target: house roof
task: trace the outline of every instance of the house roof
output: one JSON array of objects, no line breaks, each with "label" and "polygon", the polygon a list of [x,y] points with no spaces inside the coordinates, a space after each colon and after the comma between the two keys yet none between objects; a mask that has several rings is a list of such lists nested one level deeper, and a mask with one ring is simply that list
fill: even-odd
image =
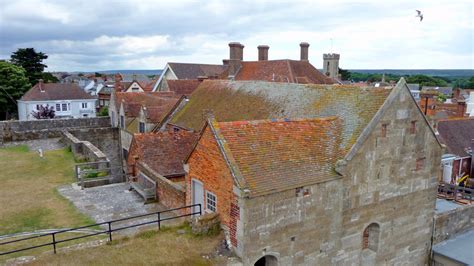
[{"label": "house roof", "polygon": [[349,150],[363,130],[379,109],[391,91],[391,88],[380,88],[343,85],[322,85],[251,81],[238,81],[206,80],[196,89],[185,106],[172,117],[171,123],[196,130],[200,130],[205,124],[205,112],[211,111],[218,122],[287,118],[291,119],[336,116],[341,119],[342,127],[342,140],[341,144],[345,150]]},{"label": "house roof", "polygon": [[201,82],[202,81],[196,80],[166,80],[168,87],[169,91],[175,92],[178,95],[189,95],[198,87]]},{"label": "house roof", "polygon": [[341,158],[342,152],[340,148],[342,123],[337,117],[329,117],[306,120],[271,120],[224,122],[211,121],[211,129],[221,146],[221,150],[225,155],[232,169],[237,169],[233,175],[241,175],[244,185],[240,184],[242,188],[250,189],[250,196],[256,196],[322,182],[339,177],[334,169],[336,161]]},{"label": "house roof", "polygon": [[129,159],[136,155],[137,155],[140,161],[143,161],[155,171],[163,176],[184,175],[183,162],[185,156],[189,154],[193,147],[194,142],[197,140],[199,134],[184,130],[179,131],[170,131],[151,133],[134,134],[130,150],[134,152],[133,154],[129,154]]},{"label": "house roof", "polygon": [[440,141],[447,146],[448,152],[456,155],[464,157],[470,155],[466,152],[471,146],[471,141],[474,140],[474,118],[462,118],[458,119],[442,120],[438,122],[437,128],[440,137]]},{"label": "house roof", "polygon": [[227,69],[227,66],[221,65],[204,64],[186,63],[178,63],[172,62],[167,64],[172,70],[175,75],[176,75],[178,79],[196,79],[200,76],[205,76],[209,77],[218,76]]},{"label": "house roof", "polygon": [[267,61],[245,61],[241,62],[241,67],[234,79],[237,80],[256,80],[267,81],[284,82],[306,84],[310,83],[315,84],[333,84],[338,83],[337,81],[324,75],[307,61],[291,60],[271,60]]},{"label": "house roof", "polygon": [[76,84],[68,83],[38,83],[22,96],[20,100],[25,101],[38,101],[61,100],[69,100],[92,99],[96,99],[96,97],[92,96],[87,93]]},{"label": "house roof", "polygon": [[140,109],[143,106],[150,109],[151,117],[158,117],[153,114],[160,112],[164,110],[167,112],[178,102],[180,98],[175,96],[168,93],[156,92],[115,92],[115,103],[118,111],[120,108],[120,104],[123,103],[125,115],[128,117],[136,117],[139,115]]}]

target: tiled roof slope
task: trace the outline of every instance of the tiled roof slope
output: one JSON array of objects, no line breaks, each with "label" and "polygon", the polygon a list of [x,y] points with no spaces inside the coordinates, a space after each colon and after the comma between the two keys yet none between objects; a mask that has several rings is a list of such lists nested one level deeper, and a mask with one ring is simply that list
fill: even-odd
[{"label": "tiled roof slope", "polygon": [[183,161],[186,155],[188,155],[193,148],[194,144],[198,137],[198,133],[182,130],[177,132],[169,131],[153,133],[134,134],[132,145],[136,146],[130,148],[137,152],[134,155],[130,154],[129,158],[132,156],[138,155],[139,159],[145,163],[158,173],[164,176],[182,175],[186,174],[183,168]]},{"label": "tiled roof slope", "polygon": [[[68,100],[91,99],[96,99],[87,93],[76,84],[58,83],[38,83],[29,90],[29,91],[24,94],[21,99],[23,101],[38,101],[61,100]],[[40,90],[39,86],[41,86],[43,91]]]},{"label": "tiled roof slope", "polygon": [[228,68],[223,65],[200,64],[188,63],[167,63],[171,68],[173,72],[177,77],[179,79],[196,79],[200,76],[208,76],[206,77],[218,76]]},{"label": "tiled roof slope", "polygon": [[349,150],[360,134],[384,102],[391,90],[386,88],[365,88],[353,86],[333,85],[296,84],[271,82],[207,80],[203,82],[190,97],[189,102],[172,118],[171,123],[196,130],[200,130],[205,122],[205,113],[211,111],[217,121],[230,121],[257,120],[279,118],[287,118],[291,119],[336,116],[342,120],[342,144],[345,150]]},{"label": "tiled roof slope", "polygon": [[471,142],[474,138],[474,118],[465,118],[463,119],[443,120],[438,122],[437,128],[440,137],[440,141],[446,145],[449,153],[464,157],[469,155],[465,150],[471,147]]},{"label": "tiled roof slope", "polygon": [[198,87],[201,82],[202,81],[196,80],[166,80],[168,87],[169,91],[171,91],[176,93],[176,95],[189,95]]},{"label": "tiled roof slope", "polygon": [[164,107],[168,111],[179,101],[179,97],[172,94],[159,92],[117,92],[115,95],[115,103],[118,111],[120,107],[120,103],[124,102],[124,109],[126,116],[131,117],[135,117],[139,115],[140,107],[145,106],[148,108],[152,108],[155,106],[160,107]]},{"label": "tiled roof slope", "polygon": [[340,144],[341,140],[341,121],[335,117],[307,120],[266,120],[242,122],[213,122],[214,130],[225,140],[225,153],[229,152],[239,171],[245,181],[245,185],[250,191],[253,196],[270,193],[325,181],[339,177],[334,169],[336,161],[341,158]]},{"label": "tiled roof slope", "polygon": [[307,84],[307,83],[318,84],[334,84],[338,82],[324,75],[307,61],[285,60],[271,60],[269,61],[257,61],[241,62],[242,66],[236,76],[234,80],[257,80],[266,81],[285,82]]}]

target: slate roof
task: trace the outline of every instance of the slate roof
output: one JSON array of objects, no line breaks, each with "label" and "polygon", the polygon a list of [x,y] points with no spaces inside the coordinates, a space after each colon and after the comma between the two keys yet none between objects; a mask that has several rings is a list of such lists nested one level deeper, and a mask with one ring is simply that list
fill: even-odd
[{"label": "slate roof", "polygon": [[227,69],[227,66],[221,65],[204,64],[186,63],[176,63],[172,62],[168,64],[178,79],[196,79],[200,76],[205,76],[209,77],[218,76]]},{"label": "slate roof", "polygon": [[341,119],[342,127],[342,140],[341,145],[347,152],[352,146],[358,137],[380,108],[391,91],[390,88],[363,87],[346,85],[325,85],[281,83],[273,82],[206,80],[198,87],[190,97],[188,103],[171,118],[171,123],[196,130],[200,130],[205,124],[205,112],[212,111],[216,120],[224,122],[231,121],[256,120],[286,118],[290,119],[313,118],[332,116],[336,116]]},{"label": "slate roof", "polygon": [[[96,97],[92,96],[87,93],[76,84],[66,83],[38,83],[22,96],[20,100],[25,101],[39,101],[62,100],[69,100],[92,99],[96,99]],[[40,90],[40,85],[41,87],[43,91]]]},{"label": "slate roof", "polygon": [[291,60],[270,60],[268,61],[243,61],[240,69],[234,79],[237,80],[256,80],[267,81],[284,82],[306,84],[310,83],[315,84],[334,84],[338,83],[337,81],[324,75],[307,61]]},{"label": "slate roof", "polygon": [[201,82],[202,81],[196,80],[166,80],[168,87],[169,91],[175,92],[178,95],[189,95],[198,87]]},{"label": "slate roof", "polygon": [[149,166],[158,173],[166,177],[167,176],[184,175],[183,163],[185,156],[189,154],[193,147],[198,137],[198,134],[190,131],[181,130],[176,132],[170,131],[151,133],[134,134],[130,150],[134,152],[129,155],[129,159],[133,159],[133,156],[137,155],[141,161],[145,162]]},{"label": "slate roof", "polygon": [[225,143],[224,150],[230,163],[235,165],[244,182],[244,188],[249,189],[252,196],[261,195],[326,181],[340,176],[334,170],[336,161],[343,155],[339,147],[341,140],[341,121],[335,117],[324,118],[305,120],[270,120],[227,122],[211,122],[216,137]]},{"label": "slate roof", "polygon": [[469,155],[466,150],[471,147],[471,140],[474,140],[474,118],[459,118],[461,119],[442,120],[438,122],[437,129],[439,133],[440,141],[447,146],[448,152],[456,155],[464,157]]},{"label": "slate roof", "polygon": [[443,87],[427,86],[423,86],[422,88],[422,92],[427,92],[434,91],[440,93],[441,93],[447,96],[451,96],[453,92],[453,88],[451,87]]}]

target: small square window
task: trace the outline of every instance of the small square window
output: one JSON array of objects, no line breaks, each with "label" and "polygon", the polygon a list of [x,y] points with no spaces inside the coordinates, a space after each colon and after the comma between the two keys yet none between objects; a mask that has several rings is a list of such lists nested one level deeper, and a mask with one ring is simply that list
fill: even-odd
[{"label": "small square window", "polygon": [[386,137],[388,124],[382,124],[381,131],[381,137]]},{"label": "small square window", "polygon": [[411,121],[410,134],[415,134],[416,132],[416,122],[418,121]]},{"label": "small square window", "polygon": [[123,130],[125,127],[125,122],[124,124],[125,120],[124,122],[124,116],[120,116],[120,126]]},{"label": "small square window", "polygon": [[141,133],[145,133],[145,123],[141,122],[139,122],[139,132]]},{"label": "small square window", "polygon": [[217,200],[216,196],[212,193],[208,191],[206,191],[206,209],[212,212],[216,212],[217,208],[216,202]]},{"label": "small square window", "polygon": [[88,108],[88,104],[86,103],[82,103],[82,109],[87,109]]},{"label": "small square window", "polygon": [[424,167],[425,162],[425,158],[418,158],[416,161],[416,171],[422,170]]},{"label": "small square window", "polygon": [[66,107],[69,106],[65,103],[63,103],[62,106],[62,111],[67,111],[68,108]]},{"label": "small square window", "polygon": [[57,104],[55,105],[56,111],[61,111],[61,105],[60,104]]}]

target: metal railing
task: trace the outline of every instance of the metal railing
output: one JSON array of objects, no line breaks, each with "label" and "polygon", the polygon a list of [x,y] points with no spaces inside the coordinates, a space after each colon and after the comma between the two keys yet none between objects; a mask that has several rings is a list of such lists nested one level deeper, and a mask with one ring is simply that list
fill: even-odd
[{"label": "metal railing", "polygon": [[[24,242],[42,237],[51,236],[51,242],[43,244],[31,246],[24,248],[12,250],[0,253],[0,256],[47,246],[53,246],[54,255],[57,251],[57,244],[103,234],[107,234],[110,242],[112,239],[112,233],[118,231],[130,228],[157,223],[158,225],[158,230],[161,230],[161,222],[188,216],[199,215],[203,214],[201,204],[194,204],[172,209],[140,215],[93,224],[69,229],[60,230],[53,232],[38,235],[4,242],[0,243],[0,247],[14,243]],[[106,226],[107,230],[105,230],[89,234],[60,240],[56,240],[58,235],[87,228],[95,227],[97,226]],[[151,216],[156,216],[157,220],[148,221],[136,224],[114,228],[112,227],[113,223],[121,222],[139,218],[148,217]],[[191,212],[184,214],[171,217],[162,217],[162,213],[168,213],[184,209],[191,209]],[[194,211],[195,207],[198,207],[198,211]]]},{"label": "metal railing", "polygon": [[472,203],[474,200],[474,189],[468,188],[461,186],[452,184],[442,183],[438,185],[438,197],[445,198],[443,199],[453,200],[457,202],[466,203]]}]

